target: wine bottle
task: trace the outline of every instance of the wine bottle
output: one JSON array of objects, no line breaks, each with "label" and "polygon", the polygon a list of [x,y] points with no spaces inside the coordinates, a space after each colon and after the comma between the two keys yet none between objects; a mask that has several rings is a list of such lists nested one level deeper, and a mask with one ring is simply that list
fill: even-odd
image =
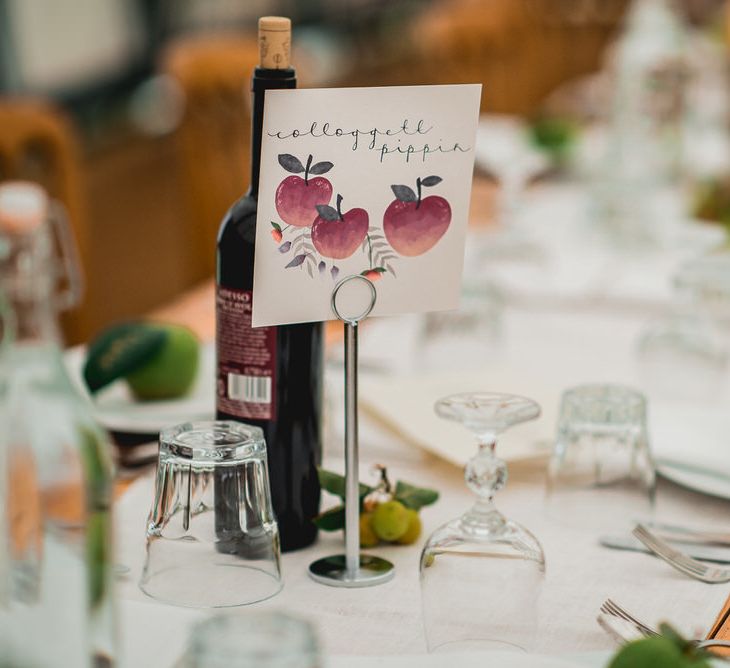
[{"label": "wine bottle", "polygon": [[321,421],[323,330],[321,322],[271,327],[251,328],[256,219],[265,90],[296,88],[296,74],[290,63],[290,20],[282,17],[264,17],[259,20],[260,65],[253,72],[251,183],[248,192],[233,205],[224,218],[220,228],[217,245],[216,322],[217,368],[217,418],[238,420],[261,427],[266,438],[272,499],[284,550],[298,549],[314,542],[317,531],[311,520],[318,513],[320,493],[317,471],[321,454]]}]

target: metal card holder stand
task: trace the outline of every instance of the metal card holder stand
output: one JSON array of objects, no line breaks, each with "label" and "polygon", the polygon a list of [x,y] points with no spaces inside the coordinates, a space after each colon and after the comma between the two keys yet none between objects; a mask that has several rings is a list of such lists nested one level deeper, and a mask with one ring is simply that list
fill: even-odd
[{"label": "metal card holder stand", "polygon": [[[309,574],[316,581],[326,585],[351,588],[377,585],[391,580],[394,574],[393,563],[379,557],[360,553],[359,528],[359,513],[358,410],[358,326],[370,313],[375,305],[377,294],[375,287],[369,279],[361,275],[351,275],[340,280],[333,290],[331,303],[334,314],[344,323],[345,365],[345,472],[346,484],[345,507],[345,553],[322,558],[310,563]],[[361,313],[354,316],[344,315],[337,304],[337,297],[344,285],[356,281],[364,282],[370,290],[370,302]]]}]

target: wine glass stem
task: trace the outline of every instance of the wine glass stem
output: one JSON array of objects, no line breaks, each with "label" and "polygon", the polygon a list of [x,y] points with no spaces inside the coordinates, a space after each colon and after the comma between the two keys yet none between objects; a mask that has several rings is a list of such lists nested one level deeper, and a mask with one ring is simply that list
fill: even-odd
[{"label": "wine glass stem", "polygon": [[487,516],[497,511],[494,505],[492,496],[489,498],[481,498],[476,501],[471,510],[471,514],[482,516]]},{"label": "wine glass stem", "polygon": [[505,463],[495,456],[495,449],[496,441],[493,435],[479,439],[479,451],[468,463],[465,470],[465,479],[470,489],[479,497],[474,505],[464,518],[465,524],[484,530],[492,530],[504,524],[504,519],[494,506],[493,501],[494,494],[505,485],[507,477],[507,469]]},{"label": "wine glass stem", "polygon": [[492,477],[484,482],[486,483],[480,491],[481,498],[477,503],[479,506],[483,501],[485,506],[489,506],[493,510],[493,499],[495,494],[503,485],[501,478],[505,475],[504,468],[504,463],[497,457],[495,452],[496,446],[496,438],[490,437],[481,439],[479,443],[479,457],[490,464],[492,469]]}]

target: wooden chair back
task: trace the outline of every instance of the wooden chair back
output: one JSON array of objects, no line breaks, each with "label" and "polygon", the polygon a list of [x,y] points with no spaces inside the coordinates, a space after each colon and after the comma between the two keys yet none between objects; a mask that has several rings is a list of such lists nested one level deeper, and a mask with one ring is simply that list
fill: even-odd
[{"label": "wooden chair back", "polygon": [[[21,179],[36,182],[43,186],[51,196],[61,202],[66,208],[79,250],[83,274],[88,277],[89,255],[91,247],[82,180],[82,172],[80,152],[74,128],[59,109],[46,101],[33,99],[0,97],[0,181]],[[89,335],[85,324],[88,318],[83,305],[64,315],[62,321],[67,343],[77,343]]]},{"label": "wooden chair back", "polygon": [[451,83],[465,81],[483,81],[482,111],[529,115],[535,111],[548,94],[564,82],[599,69],[607,42],[615,33],[627,4],[626,0],[491,0],[443,0],[430,6],[414,23],[411,37],[415,46],[418,60],[430,66],[410,69],[427,72],[432,83]]},{"label": "wooden chair back", "polygon": [[187,38],[172,44],[163,55],[161,70],[177,82],[182,92],[185,106],[181,124],[176,133],[178,160],[183,194],[189,214],[187,223],[192,227],[191,242],[191,275],[198,280],[214,275],[216,238],[222,217],[233,202],[243,194],[248,186],[250,174],[250,117],[248,88],[252,71],[258,62],[258,44],[255,36],[217,36]]}]

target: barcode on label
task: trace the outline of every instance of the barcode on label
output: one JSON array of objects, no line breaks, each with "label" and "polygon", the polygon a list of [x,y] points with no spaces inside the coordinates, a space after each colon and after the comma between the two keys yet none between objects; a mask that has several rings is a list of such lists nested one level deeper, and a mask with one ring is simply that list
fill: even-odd
[{"label": "barcode on label", "polygon": [[228,375],[228,395],[230,399],[254,403],[271,403],[271,378],[260,376],[248,376],[230,373]]}]

